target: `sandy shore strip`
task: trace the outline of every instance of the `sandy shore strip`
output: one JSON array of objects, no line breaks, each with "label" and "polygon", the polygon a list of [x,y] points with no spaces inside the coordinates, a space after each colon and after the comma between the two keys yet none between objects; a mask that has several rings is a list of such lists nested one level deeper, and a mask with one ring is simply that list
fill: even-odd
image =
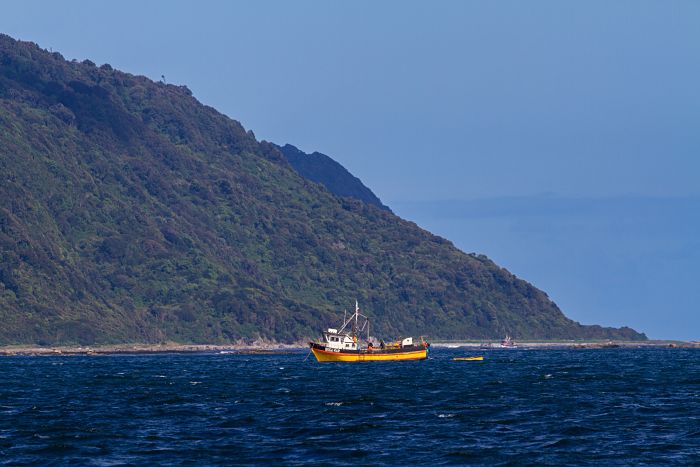
[{"label": "sandy shore strip", "polygon": [[269,342],[255,342],[251,344],[236,344],[224,345],[168,343],[160,344],[122,344],[87,346],[40,346],[22,345],[4,346],[0,347],[0,356],[33,355],[31,356],[81,355],[143,354],[176,353],[210,353],[233,354],[274,354],[297,353],[309,346],[300,344],[284,344]]},{"label": "sandy shore strip", "polygon": [[[266,341],[256,341],[250,344],[238,343],[225,345],[168,343],[158,344],[119,344],[88,346],[42,346],[22,345],[0,346],[0,356],[51,356],[137,354],[202,353],[238,354],[242,355],[259,354],[280,354],[297,353],[309,348],[303,343],[285,344]],[[688,341],[648,340],[650,341],[517,341],[515,349],[604,349],[617,348],[632,349],[655,348],[700,348],[700,341]],[[438,341],[430,343],[433,348],[462,348],[487,350],[492,349],[502,349],[500,341]]]}]

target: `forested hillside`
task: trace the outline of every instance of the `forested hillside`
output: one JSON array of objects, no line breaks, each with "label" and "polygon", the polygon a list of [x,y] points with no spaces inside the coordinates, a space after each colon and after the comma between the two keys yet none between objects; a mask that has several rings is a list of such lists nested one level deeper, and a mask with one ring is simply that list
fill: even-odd
[{"label": "forested hillside", "polygon": [[273,144],[258,141],[237,122],[198,102],[184,86],[167,85],[87,61],[67,61],[60,55],[0,34],[0,344],[23,343],[205,342],[220,343],[260,337],[288,342],[317,335],[321,328],[337,323],[338,315],[358,299],[379,335],[422,334],[437,338],[497,338],[508,332],[518,338],[645,338],[629,328],[616,329],[581,325],[566,318],[546,294],[481,256],[464,254],[447,241],[375,205],[334,195],[321,185],[300,176]]}]

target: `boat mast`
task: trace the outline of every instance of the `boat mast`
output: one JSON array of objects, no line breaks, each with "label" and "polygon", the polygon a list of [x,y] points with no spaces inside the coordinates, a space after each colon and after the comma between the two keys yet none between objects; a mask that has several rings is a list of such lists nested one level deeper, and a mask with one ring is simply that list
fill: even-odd
[{"label": "boat mast", "polygon": [[[369,338],[369,319],[364,315],[360,313],[359,304],[357,300],[356,301],[355,312],[347,319],[347,312],[348,311],[344,310],[344,320],[342,325],[336,333],[340,334],[344,332],[344,330],[347,335],[351,335],[357,337],[367,329],[368,336]],[[359,325],[359,319],[361,317],[365,319],[361,328]],[[348,331],[346,331],[347,326],[352,326]]]},{"label": "boat mast", "polygon": [[353,331],[356,333],[358,329],[358,324],[359,306],[358,302],[356,299],[355,318],[355,325]]}]

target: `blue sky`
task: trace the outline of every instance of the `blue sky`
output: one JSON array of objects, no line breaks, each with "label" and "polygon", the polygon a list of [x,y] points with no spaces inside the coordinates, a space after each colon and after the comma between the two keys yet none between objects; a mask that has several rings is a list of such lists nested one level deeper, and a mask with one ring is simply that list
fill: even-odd
[{"label": "blue sky", "polygon": [[189,86],[197,98],[238,120],[261,138],[331,155],[372,188],[397,213],[450,240],[465,251],[482,253],[548,292],[568,316],[587,324],[629,325],[656,338],[700,339],[700,273],[700,32],[700,2],[690,1],[586,1],[324,2],[4,2],[0,31],[81,60],[87,58],[138,74]]}]

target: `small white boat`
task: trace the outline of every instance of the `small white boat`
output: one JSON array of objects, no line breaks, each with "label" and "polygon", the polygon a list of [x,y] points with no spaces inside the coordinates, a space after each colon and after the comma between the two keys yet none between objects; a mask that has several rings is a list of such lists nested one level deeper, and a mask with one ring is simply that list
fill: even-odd
[{"label": "small white boat", "polygon": [[504,338],[501,343],[501,348],[515,348],[517,347],[511,336],[507,335]]}]

